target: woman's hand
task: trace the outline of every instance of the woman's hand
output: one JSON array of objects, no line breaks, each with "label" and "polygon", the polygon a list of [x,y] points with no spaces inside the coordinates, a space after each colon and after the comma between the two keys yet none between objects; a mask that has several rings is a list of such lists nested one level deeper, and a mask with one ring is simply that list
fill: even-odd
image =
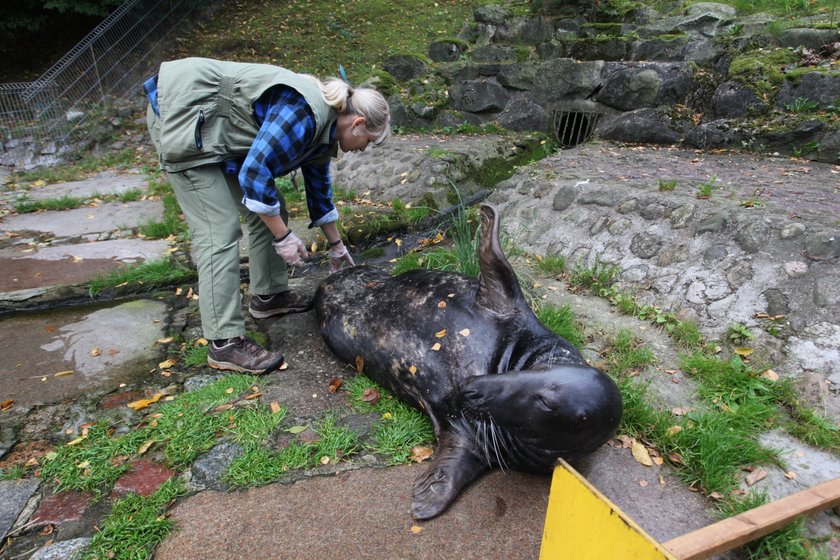
[{"label": "woman's hand", "polygon": [[301,241],[290,229],[287,234],[279,241],[275,241],[273,245],[278,255],[280,255],[289,266],[299,266],[303,265],[303,258],[308,258],[308,253],[304,245]]},{"label": "woman's hand", "polygon": [[329,249],[329,255],[330,259],[329,264],[330,272],[335,273],[341,268],[344,263],[351,267],[356,266],[349,252],[342,242]]}]

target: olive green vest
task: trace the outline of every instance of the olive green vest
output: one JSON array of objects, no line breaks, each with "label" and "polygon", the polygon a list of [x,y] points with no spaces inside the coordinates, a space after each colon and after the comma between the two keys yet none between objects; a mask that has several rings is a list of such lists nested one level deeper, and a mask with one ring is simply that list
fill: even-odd
[{"label": "olive green vest", "polygon": [[289,86],[301,94],[313,112],[317,126],[314,140],[307,150],[312,151],[320,144],[329,142],[329,130],[336,117],[336,111],[323,100],[317,82],[312,78],[272,65],[230,62],[201,58],[188,58],[162,63],[158,77],[159,137],[158,149],[162,168],[171,173],[207,164],[245,156],[260,128],[254,117],[253,103],[268,89],[276,85]]}]

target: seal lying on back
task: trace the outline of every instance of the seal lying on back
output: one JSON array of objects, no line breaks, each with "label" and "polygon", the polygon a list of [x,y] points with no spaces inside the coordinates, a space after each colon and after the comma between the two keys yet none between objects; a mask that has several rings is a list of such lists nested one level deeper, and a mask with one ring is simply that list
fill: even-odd
[{"label": "seal lying on back", "polygon": [[427,520],[443,512],[463,488],[490,468],[514,469],[535,473],[549,473],[558,458],[573,460],[595,450],[613,435],[622,415],[622,401],[616,385],[606,374],[588,366],[574,346],[542,325],[524,299],[516,277],[499,244],[499,218],[494,208],[482,205],[479,254],[480,277],[420,269],[395,276],[375,268],[359,266],[335,273],[320,284],[314,300],[323,339],[337,357],[352,364],[363,359],[364,373],[402,399],[422,409],[431,417],[438,441],[432,465],[415,482],[412,509],[414,517]]}]

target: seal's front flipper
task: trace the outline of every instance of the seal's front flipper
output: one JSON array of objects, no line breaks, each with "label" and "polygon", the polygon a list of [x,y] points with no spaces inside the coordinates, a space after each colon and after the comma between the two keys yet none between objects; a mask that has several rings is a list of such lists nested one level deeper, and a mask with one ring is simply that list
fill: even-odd
[{"label": "seal's front flipper", "polygon": [[470,451],[473,443],[454,433],[446,432],[440,440],[434,462],[426,472],[418,477],[415,482],[412,506],[412,515],[419,520],[430,519],[442,513],[455,499],[460,491],[488,469],[488,464]]}]

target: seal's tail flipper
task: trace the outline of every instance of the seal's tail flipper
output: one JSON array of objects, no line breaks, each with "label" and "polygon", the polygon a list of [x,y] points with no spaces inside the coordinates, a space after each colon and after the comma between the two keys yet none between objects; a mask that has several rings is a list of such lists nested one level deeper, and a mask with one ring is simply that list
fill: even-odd
[{"label": "seal's tail flipper", "polygon": [[480,268],[478,301],[485,307],[493,310],[502,311],[515,307],[524,300],[517,278],[502,249],[499,240],[499,233],[500,219],[498,213],[494,207],[485,204],[480,207],[481,219],[480,239],[478,255]]}]

